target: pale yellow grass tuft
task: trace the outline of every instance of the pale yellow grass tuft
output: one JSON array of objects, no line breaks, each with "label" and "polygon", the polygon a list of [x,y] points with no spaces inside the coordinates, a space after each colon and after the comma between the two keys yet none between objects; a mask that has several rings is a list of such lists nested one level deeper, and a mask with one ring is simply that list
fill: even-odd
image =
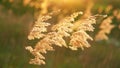
[{"label": "pale yellow grass tuft", "polygon": [[[82,48],[80,49],[84,50],[84,47],[90,47],[90,45],[87,40],[93,40],[91,36],[88,35],[86,31],[94,31],[94,26],[93,28],[92,24],[96,24],[96,16],[91,16],[86,19],[82,19],[78,21],[79,23],[77,27],[75,29],[74,26],[76,25],[75,20],[76,17],[79,17],[77,16],[84,13],[81,12],[76,12],[72,14],[71,15],[64,18],[57,23],[58,24],[52,25],[52,26],[49,32],[47,31],[47,27],[51,25],[50,23],[46,23],[47,20],[52,18],[50,14],[41,16],[41,14],[38,18],[33,27],[33,28],[28,36],[29,41],[30,40],[34,40],[35,38],[40,39],[36,45],[34,47],[28,46],[25,48],[28,50],[34,55],[34,58],[30,60],[30,64],[36,64],[38,65],[45,64],[45,58],[42,54],[48,53],[46,52],[48,51],[54,51],[53,45],[57,45],[56,46],[69,48],[73,50],[77,50],[78,48]],[[70,39],[69,44],[71,45],[67,45],[66,41],[69,41],[64,39],[64,38],[68,38],[69,37]]]}]

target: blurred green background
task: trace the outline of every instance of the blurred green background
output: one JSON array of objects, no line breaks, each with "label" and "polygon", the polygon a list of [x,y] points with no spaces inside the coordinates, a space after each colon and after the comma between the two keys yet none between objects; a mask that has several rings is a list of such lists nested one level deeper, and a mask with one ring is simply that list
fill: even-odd
[{"label": "blurred green background", "polygon": [[[94,41],[89,43],[93,46],[89,47],[91,48],[85,49],[83,52],[80,48],[78,51],[72,51],[69,49],[57,47],[55,47],[56,51],[52,52],[48,52],[45,56],[46,58],[46,65],[36,66],[38,65],[32,65],[28,63],[30,59],[30,58],[34,57],[26,50],[25,51],[25,46],[33,44],[34,42],[27,40],[27,35],[28,35],[30,30],[32,27],[34,19],[34,9],[28,6],[23,6],[22,1],[23,0],[16,0],[16,3],[11,3],[7,0],[0,0],[0,68],[120,68],[120,29],[117,28],[119,27],[115,27],[112,31],[109,36],[109,40],[105,41],[100,41],[96,42]],[[106,8],[107,5],[111,4],[114,8],[115,9],[120,9],[120,0],[96,0],[94,4],[93,11],[94,13],[98,13],[96,11],[99,6]],[[120,20],[117,20],[115,17],[113,20],[113,24],[117,26],[119,23],[120,25]]]}]

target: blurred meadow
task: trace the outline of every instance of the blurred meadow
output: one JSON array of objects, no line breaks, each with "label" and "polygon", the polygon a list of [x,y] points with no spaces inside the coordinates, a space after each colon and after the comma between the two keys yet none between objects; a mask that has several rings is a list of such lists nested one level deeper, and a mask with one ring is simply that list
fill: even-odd
[{"label": "blurred meadow", "polygon": [[[29,0],[0,0],[0,68],[120,68],[120,0],[48,0],[47,7],[47,9],[36,7],[32,4],[28,4],[30,3]],[[29,61],[33,56],[24,48],[29,45],[34,46],[36,42],[37,41],[31,41],[27,39],[27,37],[29,33],[32,28],[37,14],[40,13],[42,14],[47,13],[53,10],[56,9],[60,9],[64,11],[59,14],[60,15],[62,16],[60,18],[65,15],[69,14],[73,12],[78,11],[88,12],[89,15],[89,10],[93,15],[96,14],[103,14],[110,16],[114,15],[114,17],[112,20],[112,24],[116,26],[112,29],[110,34],[108,34],[108,40],[94,41],[95,40],[91,41],[88,42],[92,45],[91,46],[90,48],[85,48],[84,50],[78,49],[77,51],[73,51],[64,47],[56,47],[55,45],[55,51],[50,51],[46,54],[44,55],[46,58],[46,64],[44,65],[37,65],[29,64]],[[98,18],[97,22],[99,23],[95,26],[94,24],[95,29],[96,28],[94,32],[87,32],[91,34],[89,35],[92,36],[94,38],[96,34],[99,30],[98,26],[101,21],[102,18]],[[40,3],[38,2],[38,6],[40,4],[42,3],[42,0],[35,0],[38,1],[40,1]],[[110,7],[112,7],[110,11],[109,9]],[[107,13],[107,7],[108,9],[109,10]],[[56,21],[55,17],[53,20],[54,21],[55,20]],[[92,3],[92,7],[91,5]]]}]

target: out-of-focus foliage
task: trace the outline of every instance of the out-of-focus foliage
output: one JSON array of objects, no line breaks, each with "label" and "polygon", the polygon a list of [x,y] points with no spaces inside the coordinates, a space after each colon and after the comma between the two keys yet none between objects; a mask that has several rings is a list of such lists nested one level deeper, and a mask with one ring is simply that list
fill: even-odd
[{"label": "out-of-focus foliage", "polygon": [[[76,11],[82,11],[88,15],[98,14],[98,13],[103,15],[106,14],[109,16],[113,16],[111,24],[115,26],[107,36],[110,39],[94,42],[96,41],[90,42],[92,41],[88,42],[93,46],[83,51],[82,52],[79,48],[78,51],[72,51],[68,49],[64,48],[54,47],[56,51],[52,52],[49,52],[45,55],[47,64],[39,66],[31,65],[28,63],[30,58],[33,57],[25,48],[28,45],[34,46],[35,44],[38,40],[32,41],[28,41],[27,38],[29,32],[33,26],[34,23],[33,23],[36,18],[37,20],[37,15],[42,12],[42,10],[41,12],[42,7],[36,10],[36,8],[30,6],[28,2],[28,4],[25,4],[30,0],[26,0],[26,3],[24,2],[25,0],[0,0],[0,68],[120,68],[120,64],[119,66],[120,60],[120,54],[119,56],[120,48],[120,4],[119,6],[120,0],[92,0],[94,1],[88,0],[81,0],[77,1],[71,0],[48,0],[51,2],[47,2],[50,4],[47,4],[47,12],[44,13],[51,12],[52,10],[61,9],[64,11],[59,13],[60,14],[59,19],[61,19],[65,16],[70,14]],[[89,33],[94,39],[94,37],[99,31],[99,24],[100,26],[103,19],[104,18],[98,18],[97,23],[95,26],[95,32]],[[57,21],[55,17],[54,19],[50,20],[55,22]],[[44,1],[38,0],[42,3]],[[52,23],[50,24],[54,24],[56,23]],[[33,13],[36,12],[35,14]],[[78,24],[77,22],[76,25]]]}]

